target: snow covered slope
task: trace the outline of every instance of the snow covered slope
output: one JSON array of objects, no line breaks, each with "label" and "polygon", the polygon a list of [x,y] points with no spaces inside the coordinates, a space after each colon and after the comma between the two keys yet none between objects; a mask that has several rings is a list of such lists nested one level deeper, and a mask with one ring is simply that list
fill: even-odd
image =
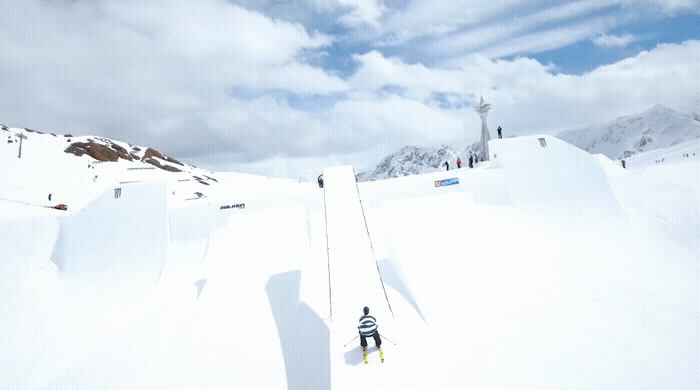
[{"label": "snow covered slope", "polygon": [[67,204],[69,213],[81,208],[108,189],[119,187],[120,183],[128,183],[144,181],[161,181],[170,183],[170,200],[179,203],[205,197],[211,186],[218,184],[213,174],[165,156],[155,150],[105,138],[88,136],[75,137],[68,135],[45,134],[32,130],[3,127],[0,131],[0,175],[5,181],[0,188],[0,198],[40,207]]},{"label": "snow covered slope", "polygon": [[674,183],[679,186],[700,192],[700,152],[700,138],[697,138],[671,147],[638,154],[626,159],[626,166],[644,177],[651,177],[660,181],[669,181]]},{"label": "snow covered slope", "polygon": [[627,158],[640,152],[651,151],[677,145],[700,137],[700,122],[696,118],[678,113],[661,105],[657,105],[647,111],[634,115],[621,117],[609,122],[589,126],[585,128],[570,130],[559,133],[557,137],[593,154],[603,154],[612,159],[618,159]]},{"label": "snow covered slope", "polygon": [[[490,141],[493,159],[478,166],[356,184],[355,196],[361,203],[377,266],[365,281],[352,267],[333,275],[332,261],[357,252],[353,239],[362,236],[350,217],[337,219],[345,207],[338,197],[349,191],[329,193],[340,209],[324,208],[324,191],[314,184],[219,172],[205,199],[171,202],[171,186],[166,199],[152,200],[167,206],[167,222],[157,212],[139,223],[143,211],[117,218],[98,202],[76,214],[0,200],[0,328],[1,387],[17,389],[86,389],[257,388],[272,389],[347,388],[365,384],[386,389],[465,388],[559,389],[564,388],[639,389],[695,389],[700,381],[700,335],[698,329],[700,286],[700,214],[697,189],[668,179],[665,174],[676,169],[678,177],[696,172],[700,158],[679,156],[671,165],[640,160],[628,169],[602,155],[593,155],[546,135]],[[110,261],[131,268],[141,255],[117,243],[129,242],[129,234],[137,244],[149,242],[168,251],[156,284],[117,292],[95,281],[96,267],[87,278],[63,273],[52,260],[57,243],[83,236],[107,246],[116,243]],[[356,319],[331,318],[330,293],[334,282],[361,289],[365,282],[375,285],[378,266],[394,315],[376,309],[384,341],[385,363],[373,351],[364,365],[356,336]],[[339,311],[360,311],[352,293],[340,294]],[[109,232],[97,233],[87,220],[113,222]],[[65,225],[75,230],[68,239],[59,237]],[[130,203],[149,196],[134,190]],[[338,189],[331,174],[328,192]],[[12,189],[2,188],[13,199]]]},{"label": "snow covered slope", "polygon": [[[370,314],[381,319],[382,329],[391,331],[391,309],[385,293],[385,287],[374,254],[373,244],[367,228],[365,215],[357,187],[354,170],[351,166],[324,168],[324,194],[328,243],[328,256],[330,285],[331,319],[330,333],[331,379],[332,388],[341,389],[370,388],[383,385],[382,379],[367,375],[358,375],[356,369],[359,361],[348,356],[346,345],[349,341],[348,335],[358,335],[357,323],[365,306],[370,307]],[[353,342],[349,352],[359,356],[358,346],[360,342]],[[374,341],[368,340],[371,347]],[[350,360],[355,363],[347,364]]]}]

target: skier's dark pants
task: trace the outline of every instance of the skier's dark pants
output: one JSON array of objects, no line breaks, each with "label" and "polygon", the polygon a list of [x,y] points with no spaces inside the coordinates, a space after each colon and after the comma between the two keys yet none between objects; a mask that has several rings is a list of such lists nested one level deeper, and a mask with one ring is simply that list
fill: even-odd
[{"label": "skier's dark pants", "polygon": [[[371,336],[374,338],[376,346],[379,347],[380,347],[382,342],[380,336],[378,332],[376,332]],[[367,343],[366,336],[360,334],[361,344],[362,347],[366,347],[367,345]]]}]

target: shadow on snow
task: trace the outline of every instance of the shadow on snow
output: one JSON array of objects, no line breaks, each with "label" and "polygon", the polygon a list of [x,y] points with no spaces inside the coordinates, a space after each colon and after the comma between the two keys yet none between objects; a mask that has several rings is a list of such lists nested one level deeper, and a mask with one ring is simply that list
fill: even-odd
[{"label": "shadow on snow", "polygon": [[397,261],[387,258],[379,260],[378,264],[383,281],[397,292],[413,307],[426,324],[427,322],[416,300],[412,293],[403,271],[400,265]]},{"label": "shadow on snow", "polygon": [[301,271],[296,270],[273,275],[269,280],[266,286],[266,291],[279,334],[285,364],[288,389],[292,390],[309,389],[331,389],[330,352],[330,331],[324,322],[310,306],[299,300],[299,291],[301,275]]}]

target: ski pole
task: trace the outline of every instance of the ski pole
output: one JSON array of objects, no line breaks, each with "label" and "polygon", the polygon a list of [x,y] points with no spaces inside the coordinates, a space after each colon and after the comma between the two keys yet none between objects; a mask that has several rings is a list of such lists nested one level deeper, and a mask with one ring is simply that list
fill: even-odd
[{"label": "ski pole", "polygon": [[345,344],[344,347],[346,346],[353,341],[359,337],[359,334]]},{"label": "ski pole", "polygon": [[395,345],[397,345],[396,343],[389,339],[385,336],[382,333],[381,338],[383,339],[390,342]]}]

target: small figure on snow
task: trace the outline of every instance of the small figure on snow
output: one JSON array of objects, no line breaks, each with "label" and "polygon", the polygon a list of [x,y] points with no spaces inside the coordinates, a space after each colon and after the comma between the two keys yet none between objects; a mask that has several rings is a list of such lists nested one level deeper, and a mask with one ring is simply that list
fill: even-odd
[{"label": "small figure on snow", "polygon": [[502,139],[502,130],[500,126],[498,126],[497,130],[499,140],[500,139]]},{"label": "small figure on snow", "polygon": [[473,155],[470,154],[470,156],[468,162],[469,168],[473,168],[473,164],[474,160]]},{"label": "small figure on snow", "polygon": [[449,171],[449,164],[446,160],[444,164],[446,166],[446,170]]},{"label": "small figure on snow", "polygon": [[461,159],[458,157],[456,162],[457,164],[458,169],[461,168],[461,163],[462,165]]},{"label": "small figure on snow", "polygon": [[379,350],[381,359],[383,362],[383,355],[381,352],[381,345],[382,341],[378,332],[378,327],[376,319],[373,316],[369,315],[369,307],[364,307],[363,311],[364,315],[360,317],[359,322],[358,328],[360,336],[360,340],[365,362],[367,362],[367,337],[373,337],[375,341],[376,346]]}]

